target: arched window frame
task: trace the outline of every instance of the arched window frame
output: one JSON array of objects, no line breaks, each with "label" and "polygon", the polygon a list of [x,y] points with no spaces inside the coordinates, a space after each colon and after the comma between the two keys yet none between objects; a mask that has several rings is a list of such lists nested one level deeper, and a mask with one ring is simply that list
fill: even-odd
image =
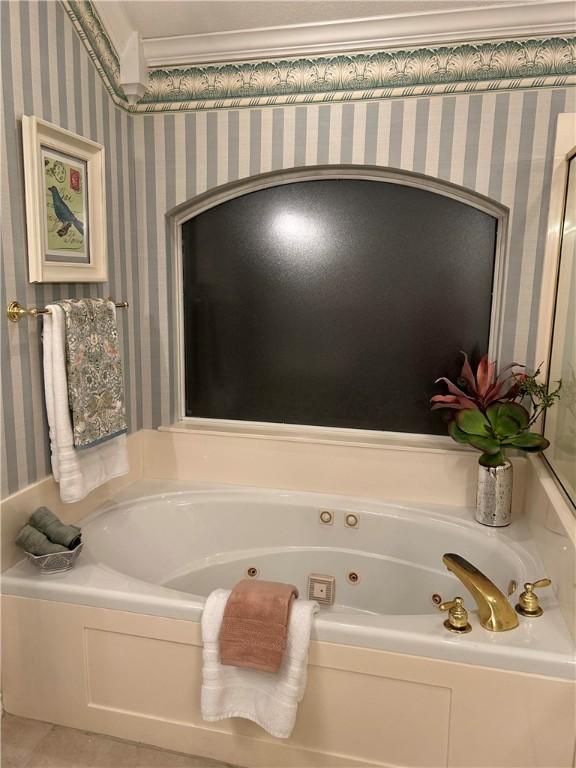
[{"label": "arched window frame", "polygon": [[415,444],[445,449],[457,447],[450,438],[433,435],[417,435],[369,430],[237,421],[185,416],[184,318],[182,275],[182,225],[209,209],[243,195],[272,187],[299,182],[332,179],[366,180],[415,187],[451,198],[487,213],[497,219],[497,230],[488,352],[492,359],[499,359],[503,335],[503,307],[506,279],[509,209],[504,205],[474,191],[446,181],[419,173],[389,168],[353,165],[325,165],[300,167],[251,176],[213,188],[175,207],[166,213],[171,253],[173,257],[173,293],[172,332],[174,336],[173,397],[175,405],[173,420],[186,430],[194,429],[219,432],[261,434],[299,439],[350,441],[357,443]]}]

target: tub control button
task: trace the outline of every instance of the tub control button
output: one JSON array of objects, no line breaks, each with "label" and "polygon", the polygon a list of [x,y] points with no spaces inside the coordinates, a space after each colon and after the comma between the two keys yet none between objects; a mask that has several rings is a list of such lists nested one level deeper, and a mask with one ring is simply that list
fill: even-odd
[{"label": "tub control button", "polygon": [[307,594],[309,600],[314,600],[321,605],[327,606],[334,604],[335,594],[335,577],[330,575],[318,574],[310,574],[308,577],[308,587]]},{"label": "tub control button", "polygon": [[348,513],[345,518],[345,526],[351,528],[359,528],[359,519],[357,515],[350,513]]},{"label": "tub control button", "polygon": [[321,510],[319,518],[321,523],[329,525],[333,523],[333,513],[327,510]]}]

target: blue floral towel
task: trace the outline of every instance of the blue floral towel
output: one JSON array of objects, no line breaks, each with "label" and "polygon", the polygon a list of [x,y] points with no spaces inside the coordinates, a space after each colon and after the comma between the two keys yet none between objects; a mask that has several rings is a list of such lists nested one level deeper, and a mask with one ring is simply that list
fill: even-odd
[{"label": "blue floral towel", "polygon": [[128,431],[125,416],[122,368],[120,359],[114,303],[103,299],[59,300],[65,317],[66,349],[66,363],[69,405],[71,414],[74,448],[85,449]]}]

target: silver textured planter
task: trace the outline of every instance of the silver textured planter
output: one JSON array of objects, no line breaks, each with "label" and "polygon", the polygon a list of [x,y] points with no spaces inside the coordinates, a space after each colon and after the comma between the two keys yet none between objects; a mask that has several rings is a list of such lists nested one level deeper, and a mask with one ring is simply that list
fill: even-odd
[{"label": "silver textured planter", "polygon": [[495,467],[485,467],[479,463],[476,512],[476,520],[481,524],[494,527],[503,527],[509,525],[511,521],[511,511],[513,476],[513,470],[511,462],[507,460],[504,465]]}]

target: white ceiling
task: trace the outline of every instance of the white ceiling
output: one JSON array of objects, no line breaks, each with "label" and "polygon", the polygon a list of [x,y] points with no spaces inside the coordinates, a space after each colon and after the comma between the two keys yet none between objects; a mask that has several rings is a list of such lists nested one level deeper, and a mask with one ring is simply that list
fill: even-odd
[{"label": "white ceiling", "polygon": [[319,54],[343,51],[384,49],[396,46],[437,44],[473,40],[553,34],[574,34],[576,7],[574,0],[94,0],[95,5],[121,58],[139,55],[146,66],[156,67]]},{"label": "white ceiling", "polygon": [[493,6],[494,2],[480,2],[476,0],[270,0],[164,0],[157,2],[150,0],[123,0],[121,4],[133,27],[139,30],[143,38],[154,38],[178,35],[192,35],[293,25],[305,25],[364,18],[428,13],[440,10],[456,13],[463,8],[473,8]]}]

